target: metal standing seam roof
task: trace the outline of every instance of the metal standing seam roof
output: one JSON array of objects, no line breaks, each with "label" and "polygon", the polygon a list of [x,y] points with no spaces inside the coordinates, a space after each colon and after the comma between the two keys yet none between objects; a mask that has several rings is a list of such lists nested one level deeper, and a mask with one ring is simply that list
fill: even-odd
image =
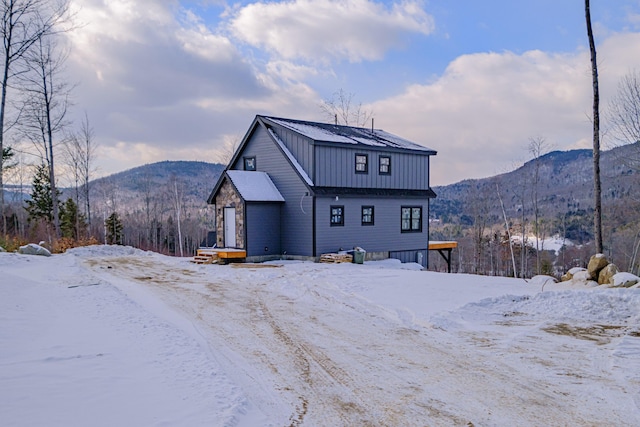
[{"label": "metal standing seam roof", "polygon": [[303,121],[287,119],[265,116],[264,118],[270,121],[316,141],[321,142],[330,142],[358,145],[366,145],[372,147],[379,147],[401,149],[424,153],[425,154],[436,154],[435,150],[415,143],[380,129],[373,129]]},{"label": "metal standing seam roof", "polygon": [[284,202],[285,200],[267,173],[258,171],[227,170],[226,174],[241,196],[244,201],[255,202]]}]

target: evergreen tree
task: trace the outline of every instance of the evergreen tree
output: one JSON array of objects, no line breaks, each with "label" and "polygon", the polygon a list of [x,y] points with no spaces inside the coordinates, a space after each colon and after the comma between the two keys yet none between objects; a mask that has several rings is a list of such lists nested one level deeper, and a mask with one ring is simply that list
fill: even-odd
[{"label": "evergreen tree", "polygon": [[[53,220],[53,204],[51,194],[51,184],[50,186],[48,167],[44,164],[42,164],[37,167],[32,186],[31,199],[26,201],[26,209],[28,213],[28,220],[29,222],[42,220],[50,224]],[[58,190],[58,197],[60,193]]]},{"label": "evergreen tree", "polygon": [[4,147],[2,150],[1,163],[2,161],[2,170],[8,169],[9,168],[14,166],[6,163],[13,157],[15,153],[13,151],[11,147]]},{"label": "evergreen tree", "polygon": [[122,244],[123,233],[123,226],[122,222],[117,213],[118,212],[114,212],[105,220],[106,236],[106,244]]},{"label": "evergreen tree", "polygon": [[86,229],[86,220],[84,215],[80,213],[77,205],[71,197],[61,206],[60,216],[61,226],[61,232],[63,237],[74,238],[76,241]]}]

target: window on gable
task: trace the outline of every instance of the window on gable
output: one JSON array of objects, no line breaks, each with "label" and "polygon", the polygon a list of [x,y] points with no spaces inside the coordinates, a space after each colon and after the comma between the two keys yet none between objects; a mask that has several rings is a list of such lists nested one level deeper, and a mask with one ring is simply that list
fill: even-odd
[{"label": "window on gable", "polygon": [[256,169],[256,158],[254,157],[246,157],[242,160],[244,160],[244,170],[249,171],[255,171]]},{"label": "window on gable", "polygon": [[372,206],[362,206],[362,214],[361,218],[362,224],[363,226],[374,225],[374,207]]},{"label": "window on gable", "polygon": [[401,232],[422,232],[422,207],[413,207],[415,206],[406,207],[402,206],[401,209]]},{"label": "window on gable", "polygon": [[333,226],[344,226],[344,206],[331,206],[330,212],[331,210],[330,225]]},{"label": "window on gable", "polygon": [[360,174],[364,174],[368,173],[368,155],[366,154],[356,154],[355,157],[355,172]]},{"label": "window on gable", "polygon": [[382,175],[390,175],[391,173],[391,157],[389,156],[380,156],[379,159],[379,174]]}]

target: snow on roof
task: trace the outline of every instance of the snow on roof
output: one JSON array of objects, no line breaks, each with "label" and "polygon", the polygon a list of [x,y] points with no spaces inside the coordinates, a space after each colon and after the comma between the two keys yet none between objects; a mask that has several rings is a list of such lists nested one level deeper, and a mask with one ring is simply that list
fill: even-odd
[{"label": "snow on roof", "polygon": [[293,155],[287,148],[281,139],[270,129],[268,129],[269,133],[273,137],[275,141],[280,147],[284,153],[290,161],[295,169],[296,169],[304,181],[310,186],[314,185],[311,179]]},{"label": "snow on roof", "polygon": [[269,120],[305,136],[315,141],[326,142],[333,142],[359,145],[357,144],[382,147],[403,149],[424,152],[431,152],[435,153],[435,150],[415,143],[379,129],[371,129],[322,123],[300,121],[294,120],[270,117],[265,117]]},{"label": "snow on roof", "polygon": [[266,172],[252,171],[228,170],[226,173],[229,178],[244,200],[249,201],[284,202],[284,199]]}]

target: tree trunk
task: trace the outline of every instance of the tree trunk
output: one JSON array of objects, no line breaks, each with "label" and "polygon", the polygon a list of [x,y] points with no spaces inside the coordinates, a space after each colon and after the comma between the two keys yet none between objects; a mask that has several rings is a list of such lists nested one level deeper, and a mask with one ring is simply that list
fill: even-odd
[{"label": "tree trunk", "polygon": [[590,51],[592,75],[593,95],[593,158],[594,180],[594,230],[596,253],[603,253],[602,224],[601,188],[600,171],[600,152],[599,117],[599,93],[597,64],[596,51],[591,22],[590,9],[590,5],[589,0],[585,0],[585,12]]}]

